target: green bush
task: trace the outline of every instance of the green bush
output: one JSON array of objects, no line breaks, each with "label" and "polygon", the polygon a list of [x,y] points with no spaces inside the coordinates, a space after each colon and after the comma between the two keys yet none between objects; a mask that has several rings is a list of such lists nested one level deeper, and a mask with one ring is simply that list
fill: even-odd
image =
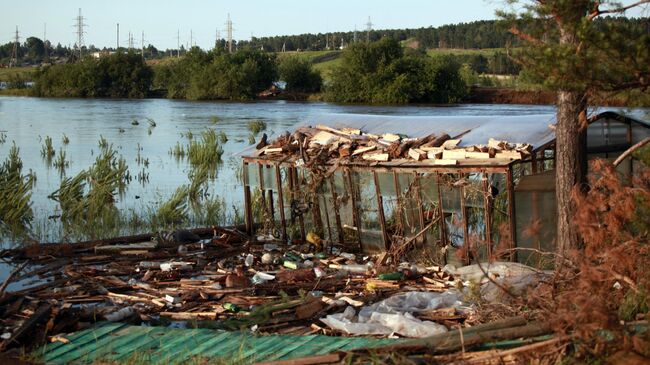
[{"label": "green bush", "polygon": [[320,91],[322,84],[322,78],[319,72],[313,69],[311,63],[306,59],[294,56],[294,57],[283,58],[279,64],[278,71],[280,79],[286,82],[286,90],[290,92],[316,92]]},{"label": "green bush", "polygon": [[34,91],[35,95],[50,97],[102,97],[125,98],[142,98],[148,95],[153,77],[153,70],[145,64],[140,55],[131,52],[129,53],[116,53],[99,59],[87,58],[75,63],[47,66],[36,71]]},{"label": "green bush", "polygon": [[401,103],[420,102],[451,103],[458,102],[469,92],[460,72],[461,66],[452,57],[440,57],[431,59],[420,53],[413,52],[406,55],[398,41],[387,37],[377,42],[367,44],[363,43],[354,44],[343,52],[341,65],[333,71],[331,83],[327,88],[325,98],[330,101],[352,103]]},{"label": "green bush", "polygon": [[178,61],[157,67],[154,82],[155,87],[167,91],[167,97],[174,99],[207,100],[246,100],[254,98],[256,94],[270,86],[277,78],[277,67],[275,55],[255,50],[245,50],[232,54],[219,50],[207,52],[195,47],[184,57]]}]

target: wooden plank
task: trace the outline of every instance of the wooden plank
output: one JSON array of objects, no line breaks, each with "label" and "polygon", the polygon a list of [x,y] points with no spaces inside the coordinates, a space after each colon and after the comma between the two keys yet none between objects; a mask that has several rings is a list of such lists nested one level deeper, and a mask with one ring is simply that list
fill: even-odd
[{"label": "wooden plank", "polygon": [[511,251],[510,260],[512,261],[516,261],[516,251],[512,249],[517,246],[516,241],[515,202],[514,186],[512,169],[509,169],[506,175],[506,183],[508,203],[508,208],[509,230],[511,237],[510,247]]},{"label": "wooden plank", "polygon": [[360,252],[364,251],[363,250],[362,242],[361,237],[361,233],[360,218],[358,208],[358,202],[355,185],[353,183],[352,174],[349,168],[345,170],[345,171],[348,182],[348,185],[350,189],[350,196],[352,204],[353,218],[353,222],[356,228],[357,236],[359,247]]},{"label": "wooden plank", "polygon": [[417,161],[423,160],[423,159],[427,158],[427,153],[424,151],[416,148],[412,148],[408,150],[408,153],[409,157]]},{"label": "wooden plank", "polygon": [[378,147],[374,146],[367,146],[369,147],[365,147],[357,148],[352,154],[352,156],[358,155],[367,152],[375,150]]},{"label": "wooden plank", "polygon": [[458,161],[453,159],[437,159],[435,160],[434,161],[434,165],[457,165],[458,163]]},{"label": "wooden plank", "polygon": [[374,153],[372,154],[365,154],[361,157],[365,160],[374,161],[388,161],[389,159],[389,154],[385,153]]},{"label": "wooden plank", "polygon": [[487,152],[466,152],[466,158],[471,159],[488,159],[490,158],[490,154]]},{"label": "wooden plank", "polygon": [[495,158],[500,159],[504,159],[521,160],[522,158],[521,152],[515,151],[500,151],[495,154]]},{"label": "wooden plank", "polygon": [[465,159],[466,157],[467,152],[465,150],[459,149],[457,150],[444,150],[442,154],[442,159],[445,160],[458,160]]},{"label": "wooden plank", "polygon": [[449,139],[442,143],[442,147],[445,149],[453,149],[457,147],[461,141],[461,139]]}]

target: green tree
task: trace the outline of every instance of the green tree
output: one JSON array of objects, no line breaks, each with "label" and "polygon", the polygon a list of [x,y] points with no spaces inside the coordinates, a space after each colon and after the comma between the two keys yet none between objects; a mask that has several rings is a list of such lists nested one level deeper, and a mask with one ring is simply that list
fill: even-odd
[{"label": "green tree", "polygon": [[520,11],[503,11],[498,14],[511,24],[511,31],[523,41],[524,49],[518,57],[528,75],[534,77],[546,87],[557,92],[556,162],[557,238],[558,251],[563,251],[579,247],[580,240],[576,231],[572,225],[573,209],[571,195],[575,188],[584,186],[587,167],[586,144],[586,131],[588,122],[587,105],[597,105],[601,98],[630,89],[647,89],[650,85],[650,36],[644,28],[626,26],[624,21],[595,21],[600,17],[610,14],[619,15],[632,8],[650,2],[650,0],[630,2],[628,5],[608,0],[509,0],[513,5],[524,5]]},{"label": "green tree", "polygon": [[278,70],[279,78],[286,82],[286,90],[292,92],[316,92],[320,91],[322,84],[322,78],[319,72],[313,69],[312,65],[308,60],[297,57],[286,57],[279,62]]},{"label": "green tree", "polygon": [[333,71],[331,82],[327,89],[326,99],[337,102],[356,103],[360,102],[379,103],[398,103],[421,102],[454,103],[462,99],[467,92],[467,88],[460,75],[460,64],[451,57],[441,57],[432,59],[418,52],[410,52],[406,55],[398,40],[384,38],[380,41],[367,44],[363,43],[354,44],[343,52],[341,65]]}]

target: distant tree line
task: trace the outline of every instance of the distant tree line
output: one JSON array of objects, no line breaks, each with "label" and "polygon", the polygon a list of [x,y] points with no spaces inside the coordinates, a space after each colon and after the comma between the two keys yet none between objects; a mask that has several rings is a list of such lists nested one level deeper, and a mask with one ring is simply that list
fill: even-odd
[{"label": "distant tree line", "polygon": [[53,97],[100,97],[123,98],[142,98],[148,95],[153,79],[153,72],[150,66],[146,65],[141,56],[134,53],[117,53],[98,59],[88,57],[74,63],[61,64],[41,67],[35,74],[34,78],[35,82],[33,93],[38,96]]},{"label": "distant tree line", "polygon": [[332,79],[326,90],[326,99],[330,101],[352,103],[458,103],[467,93],[467,87],[460,73],[461,65],[449,57],[429,57],[422,53],[403,48],[396,39],[384,38],[378,42],[354,44],[343,52],[341,65],[332,71]]},{"label": "distant tree line", "polygon": [[[520,46],[520,40],[509,32],[508,28],[495,20],[474,21],[476,22],[452,24],[435,27],[428,27],[404,29],[387,29],[371,30],[369,34],[370,41],[376,41],[382,38],[386,37],[402,41],[410,39],[417,42],[417,46],[423,49],[449,48],[470,49],[503,48],[510,46],[515,47]],[[335,49],[343,45],[348,45],[355,42],[365,42],[367,35],[366,31],[340,32],[278,36],[253,38],[249,41],[239,41],[238,48],[248,47],[278,52],[282,51],[283,47],[286,51],[307,50],[325,50],[327,45],[331,49]],[[650,32],[650,18],[646,17],[640,18],[610,17],[599,19],[596,23],[608,22],[621,23],[628,27],[636,28]]]}]

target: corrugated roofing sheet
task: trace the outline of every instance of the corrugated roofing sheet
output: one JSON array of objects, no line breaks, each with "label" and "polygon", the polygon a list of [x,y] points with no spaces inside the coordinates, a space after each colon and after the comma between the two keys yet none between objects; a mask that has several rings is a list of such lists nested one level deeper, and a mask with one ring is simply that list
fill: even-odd
[{"label": "corrugated roofing sheet", "polygon": [[397,342],[402,340],[353,337],[335,337],[319,335],[309,335],[305,336],[287,335],[256,336],[248,333],[238,332],[229,332],[207,329],[175,329],[163,327],[153,327],[133,326],[119,323],[105,322],[85,330],[77,332],[66,337],[70,342],[66,344],[59,342],[49,344],[35,351],[32,355],[48,364],[66,364],[70,363],[87,364],[99,360],[122,362],[128,360],[147,363],[182,363],[195,358],[224,358],[233,363],[251,363],[261,361],[281,360],[327,354],[334,351],[378,346]]}]

